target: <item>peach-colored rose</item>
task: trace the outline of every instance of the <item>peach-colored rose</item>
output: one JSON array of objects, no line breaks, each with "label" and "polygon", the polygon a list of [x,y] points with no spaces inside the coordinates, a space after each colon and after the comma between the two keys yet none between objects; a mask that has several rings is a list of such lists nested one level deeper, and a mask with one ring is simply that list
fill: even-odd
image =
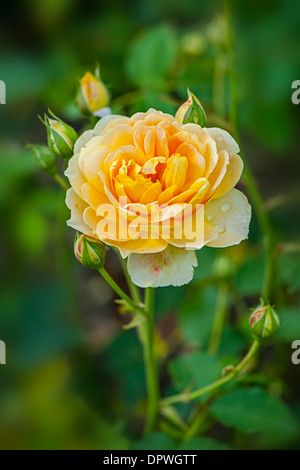
[{"label": "peach-colored rose", "polygon": [[[93,130],[85,132],[75,143],[74,156],[70,159],[66,174],[72,187],[68,190],[66,202],[71,211],[71,218],[67,223],[72,227],[119,249],[123,257],[129,256],[128,268],[134,282],[141,286],[181,285],[190,281],[197,262],[194,250],[206,245],[214,247],[223,247],[236,244],[247,237],[251,210],[246,198],[242,193],[234,188],[241,176],[243,165],[241,158],[237,155],[239,148],[236,142],[226,131],[216,128],[203,128],[195,124],[180,125],[173,116],[149,108],[146,113],[138,113],[130,117],[111,115],[100,120]],[[141,207],[148,209],[162,208],[163,220],[170,218],[172,228],[170,236],[166,238],[160,228],[160,221],[156,225],[157,232],[155,237],[124,237],[124,232]],[[175,207],[177,215],[188,205],[196,206],[201,203],[205,209],[204,229],[191,240],[172,238],[175,219],[171,221],[171,209]],[[116,230],[108,230],[104,223],[103,204],[108,210],[112,208],[119,216],[115,222],[112,211],[111,221]],[[150,226],[147,216],[141,230],[147,233]]]}]

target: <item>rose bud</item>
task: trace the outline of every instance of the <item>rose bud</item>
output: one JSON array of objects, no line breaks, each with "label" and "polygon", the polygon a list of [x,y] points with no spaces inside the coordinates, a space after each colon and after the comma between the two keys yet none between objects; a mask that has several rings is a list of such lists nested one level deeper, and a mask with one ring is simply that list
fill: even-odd
[{"label": "rose bud", "polygon": [[85,266],[90,267],[94,269],[100,269],[104,265],[106,253],[106,249],[104,245],[100,241],[93,238],[89,236],[83,234],[79,235],[77,231],[74,242],[74,252],[75,256],[79,262]]},{"label": "rose bud", "polygon": [[100,117],[112,113],[108,106],[109,102],[109,95],[108,91],[102,81],[100,80],[99,69],[96,69],[95,75],[90,72],[86,72],[80,80],[76,100],[77,105],[81,112],[88,115],[92,114]]},{"label": "rose bud", "polygon": [[47,130],[48,144],[50,150],[67,161],[68,161],[73,154],[74,143],[77,141],[78,136],[75,130],[70,126],[65,123],[57,117],[49,110],[50,118],[46,115],[44,116],[44,120],[40,119],[45,124]]},{"label": "rose bud", "polygon": [[206,115],[201,103],[195,95],[188,90],[188,100],[181,105],[178,109],[176,113],[175,117],[180,124],[194,123],[199,125],[203,127],[206,123]]},{"label": "rose bud", "polygon": [[255,309],[251,315],[249,320],[250,326],[252,333],[256,339],[265,339],[274,336],[278,330],[280,325],[280,321],[277,313],[274,308],[269,305],[265,305],[262,299],[260,305]]},{"label": "rose bud", "polygon": [[53,175],[57,173],[57,155],[50,151],[48,147],[47,146],[39,145],[28,145],[28,147],[32,149],[34,153],[35,161],[36,165],[39,169],[44,171],[49,174]]}]

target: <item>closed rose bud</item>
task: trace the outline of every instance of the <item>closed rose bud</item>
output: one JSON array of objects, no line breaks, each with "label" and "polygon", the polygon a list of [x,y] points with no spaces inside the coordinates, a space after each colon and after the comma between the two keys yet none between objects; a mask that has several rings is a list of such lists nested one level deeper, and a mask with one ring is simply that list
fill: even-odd
[{"label": "closed rose bud", "polygon": [[94,75],[90,72],[86,72],[80,80],[76,100],[77,105],[83,114],[89,114],[98,115],[98,113],[101,118],[101,113],[99,114],[100,110],[104,108],[106,110],[106,114],[109,114],[110,109],[108,108],[109,100],[109,95],[108,91],[103,83],[100,78]]},{"label": "closed rose bud", "polygon": [[48,144],[50,150],[67,161],[68,161],[73,154],[73,148],[78,136],[75,130],[53,114],[50,110],[49,113],[51,117],[45,115],[44,120],[41,119],[45,126],[47,130]]},{"label": "closed rose bud", "polygon": [[39,145],[28,145],[28,147],[32,149],[34,153],[35,161],[37,167],[41,170],[45,171],[45,172],[53,175],[57,173],[57,155],[50,151],[48,147],[47,146]]},{"label": "closed rose bud", "polygon": [[105,261],[106,251],[105,245],[100,242],[100,241],[86,235],[79,235],[77,231],[74,242],[74,253],[78,261],[85,266],[90,267],[94,269],[99,269],[103,266]]},{"label": "closed rose bud", "polygon": [[260,339],[266,339],[275,335],[278,330],[280,325],[280,321],[277,313],[274,308],[269,305],[265,305],[262,299],[260,305],[255,309],[251,315],[249,320],[250,326],[251,331],[255,338]]},{"label": "closed rose bud", "polygon": [[181,105],[178,109],[176,113],[175,117],[180,124],[194,123],[199,125],[203,127],[206,123],[206,115],[201,103],[195,95],[188,90],[188,96],[189,96],[188,100]]}]

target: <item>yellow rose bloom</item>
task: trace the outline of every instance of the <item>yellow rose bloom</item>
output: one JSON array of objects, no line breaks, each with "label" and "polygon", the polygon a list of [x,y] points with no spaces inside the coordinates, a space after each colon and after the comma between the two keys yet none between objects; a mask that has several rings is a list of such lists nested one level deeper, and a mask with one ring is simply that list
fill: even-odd
[{"label": "yellow rose bloom", "polygon": [[[248,236],[251,209],[245,196],[234,188],[241,176],[243,163],[238,155],[239,147],[229,133],[217,128],[203,128],[196,124],[181,124],[171,115],[150,109],[145,113],[138,113],[130,117],[111,115],[100,120],[93,130],[85,132],[75,143],[74,156],[70,159],[66,173],[71,185],[67,193],[66,202],[72,213],[68,225],[81,232],[118,248],[124,258],[128,256],[128,269],[134,283],[142,287],[186,284],[193,276],[193,267],[198,265],[194,250],[205,246],[224,247],[237,244]],[[204,208],[203,229],[191,239],[184,234],[181,240],[175,237],[176,220],[180,219],[183,209],[199,206]],[[140,211],[145,215],[140,230],[145,236],[133,236],[128,229]],[[161,226],[161,220],[170,221],[171,231],[165,236]],[[155,210],[161,209],[160,218],[155,219]],[[151,209],[153,218],[147,218]]]}]

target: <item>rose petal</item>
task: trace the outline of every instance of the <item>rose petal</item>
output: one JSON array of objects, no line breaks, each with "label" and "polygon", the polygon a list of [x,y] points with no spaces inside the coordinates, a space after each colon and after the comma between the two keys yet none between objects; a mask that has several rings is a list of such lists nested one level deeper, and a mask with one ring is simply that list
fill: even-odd
[{"label": "rose petal", "polygon": [[162,253],[146,254],[142,254],[130,253],[128,259],[128,271],[133,282],[140,287],[162,287],[171,285],[176,286],[180,286],[189,283],[193,277],[194,269],[197,265],[197,259],[194,250],[187,250],[169,245]]},{"label": "rose petal", "polygon": [[225,130],[218,128],[205,128],[205,130],[213,139],[216,143],[218,152],[225,150],[230,153],[239,153],[240,149],[237,143],[231,135]]},{"label": "rose petal", "polygon": [[224,247],[238,244],[247,237],[249,230],[249,225],[251,217],[251,208],[246,197],[241,192],[236,189],[233,189],[223,196],[212,200],[205,206],[205,217],[208,222],[216,228],[219,234],[217,238],[206,244],[212,247]]},{"label": "rose petal", "polygon": [[84,147],[94,136],[95,135],[93,130],[88,130],[82,134],[76,141],[74,147],[74,154],[79,153],[82,147]]},{"label": "rose petal", "polygon": [[112,128],[119,124],[120,123],[125,123],[127,124],[131,122],[131,119],[120,115],[115,115],[112,114],[105,116],[97,122],[97,123],[94,128],[94,134],[97,135],[103,134],[108,128]]},{"label": "rose petal", "polygon": [[83,218],[83,212],[88,206],[77,194],[72,188],[69,188],[66,193],[66,203],[67,207],[71,210],[71,218],[67,221],[67,225],[89,236],[93,236],[93,232],[89,226],[85,222]]},{"label": "rose petal", "polygon": [[212,196],[213,199],[217,198],[222,196],[232,189],[237,184],[240,179],[243,169],[243,161],[239,155],[233,153],[229,155],[229,162],[226,169],[226,172],[219,185]]},{"label": "rose petal", "polygon": [[83,183],[84,185],[86,181],[79,168],[79,155],[77,152],[69,161],[67,169],[66,169],[64,174],[68,178],[71,185],[78,195],[83,198],[82,189]]}]

